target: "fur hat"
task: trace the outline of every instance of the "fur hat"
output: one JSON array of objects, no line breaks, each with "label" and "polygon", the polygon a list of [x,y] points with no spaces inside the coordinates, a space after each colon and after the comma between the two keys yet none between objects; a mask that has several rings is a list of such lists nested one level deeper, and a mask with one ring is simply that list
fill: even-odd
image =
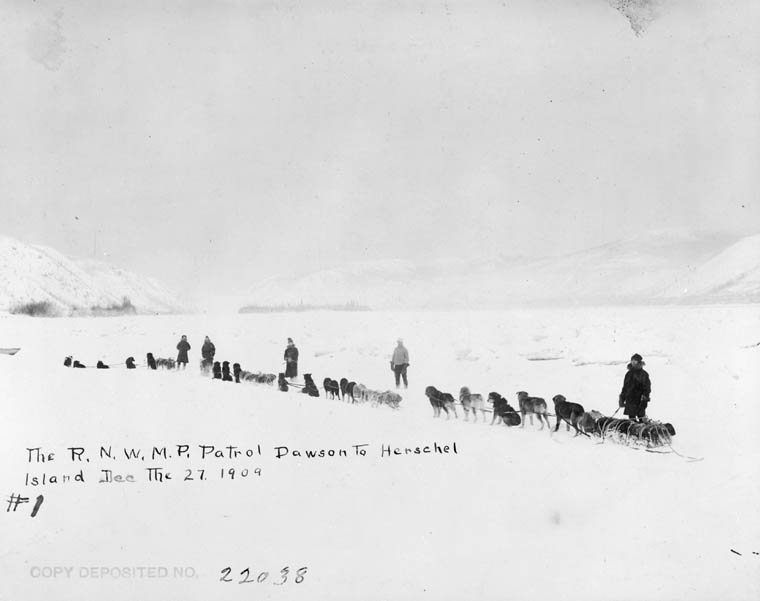
[{"label": "fur hat", "polygon": [[631,361],[635,361],[642,362],[643,360],[642,356],[639,354],[637,353],[631,356]]},{"label": "fur hat", "polygon": [[293,344],[294,343],[292,338],[288,338],[287,341],[289,344]]}]

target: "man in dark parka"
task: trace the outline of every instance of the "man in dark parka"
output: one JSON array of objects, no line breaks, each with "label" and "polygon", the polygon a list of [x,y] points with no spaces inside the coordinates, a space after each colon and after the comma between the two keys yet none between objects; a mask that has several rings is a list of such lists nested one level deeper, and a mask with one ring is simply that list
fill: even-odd
[{"label": "man in dark parka", "polygon": [[631,419],[638,421],[646,418],[646,409],[650,399],[651,387],[650,379],[648,373],[642,368],[645,364],[640,354],[634,354],[631,358],[631,360],[627,367],[627,371],[619,398],[619,407],[625,407],[624,413]]},{"label": "man in dark parka", "polygon": [[177,345],[178,354],[177,361],[177,367],[182,369],[186,368],[188,361],[188,352],[191,348],[186,335],[182,335],[180,342]]},{"label": "man in dark parka", "polygon": [[299,352],[292,339],[293,338],[288,338],[288,342],[287,347],[284,353],[284,357],[286,364],[285,378],[295,378],[298,374],[298,360]]}]

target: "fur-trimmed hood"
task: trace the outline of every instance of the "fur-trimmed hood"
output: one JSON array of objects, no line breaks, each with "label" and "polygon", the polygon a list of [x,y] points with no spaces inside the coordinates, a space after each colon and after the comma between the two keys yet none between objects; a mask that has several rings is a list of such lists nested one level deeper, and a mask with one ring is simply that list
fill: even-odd
[{"label": "fur-trimmed hood", "polygon": [[[639,362],[640,367],[643,369],[644,366],[646,366],[646,364],[643,360]],[[628,363],[627,368],[627,370],[631,370],[634,369],[631,363]]]}]

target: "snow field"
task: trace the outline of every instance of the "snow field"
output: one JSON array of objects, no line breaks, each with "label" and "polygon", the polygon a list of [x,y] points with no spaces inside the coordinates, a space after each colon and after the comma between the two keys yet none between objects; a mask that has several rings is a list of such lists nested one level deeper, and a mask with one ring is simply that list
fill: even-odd
[{"label": "snow field", "polygon": [[[0,316],[3,345],[23,347],[16,357],[0,356],[0,393],[4,399],[0,473],[4,496],[14,491],[46,496],[37,518],[3,513],[7,545],[0,559],[2,597],[40,599],[52,583],[29,577],[29,565],[188,565],[197,568],[198,579],[132,580],[74,579],[55,582],[56,599],[260,598],[444,599],[474,597],[485,599],[754,599],[760,591],[760,548],[757,404],[760,327],[757,306],[602,308],[461,313],[311,313],[279,315],[179,316],[57,320]],[[701,463],[571,436],[562,426],[558,433],[469,423],[434,418],[423,389],[430,384],[456,395],[463,384],[478,392],[500,391],[516,407],[515,392],[524,389],[549,401],[555,393],[607,414],[614,412],[627,358],[641,352],[654,383],[649,415],[676,425],[675,449],[704,459]],[[106,484],[22,486],[27,470],[25,447],[40,446],[62,452],[69,445],[150,448],[186,444],[262,446],[262,457],[252,460],[207,459],[171,464],[170,470],[261,467],[260,478],[198,482]],[[397,337],[402,336],[411,354],[410,386],[398,411],[313,398],[260,385],[215,382],[198,375],[199,349],[206,334],[216,343],[218,360],[239,361],[245,370],[278,372],[287,336],[293,337],[302,354],[298,372],[312,372],[316,381],[345,376],[380,390],[394,387],[388,361]],[[99,359],[116,364],[131,354],[141,363],[146,352],[171,357],[183,332],[193,345],[187,372],[65,369],[61,361],[69,353],[91,366]],[[278,570],[284,566],[310,568],[303,583],[289,588],[218,582],[222,567]],[[273,449],[351,449],[354,444],[368,444],[366,457],[275,458]],[[379,456],[382,445],[403,448],[434,443],[457,444],[458,454]],[[71,463],[46,463],[49,472],[71,471]],[[116,460],[114,469],[129,471],[133,465]]]}]

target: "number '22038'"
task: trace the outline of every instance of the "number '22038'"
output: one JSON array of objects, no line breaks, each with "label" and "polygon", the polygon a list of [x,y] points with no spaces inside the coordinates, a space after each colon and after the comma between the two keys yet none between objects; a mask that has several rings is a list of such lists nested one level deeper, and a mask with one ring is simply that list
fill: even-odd
[{"label": "number '22038'", "polygon": [[232,572],[232,567],[227,567],[221,570],[220,582],[237,582],[238,584],[255,583],[261,584],[268,581],[272,584],[277,585],[284,585],[289,581],[298,584],[302,583],[308,570],[308,567],[302,567],[296,570],[294,574],[291,571],[290,567],[286,566],[280,570],[279,575],[272,575],[267,571],[263,571],[255,575],[250,568],[246,568],[239,573],[240,580],[236,580],[231,576]]}]

